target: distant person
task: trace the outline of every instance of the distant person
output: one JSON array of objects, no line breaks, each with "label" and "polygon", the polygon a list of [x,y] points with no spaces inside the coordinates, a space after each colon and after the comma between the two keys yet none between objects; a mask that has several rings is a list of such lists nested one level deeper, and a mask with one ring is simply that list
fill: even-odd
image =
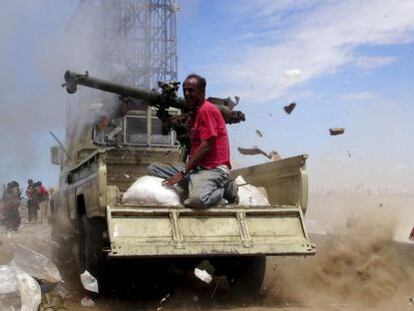
[{"label": "distant person", "polygon": [[33,191],[31,199],[31,219],[28,221],[36,223],[38,220],[38,215],[39,205],[41,201],[40,186],[41,185],[37,182],[33,184]]},{"label": "distant person", "polygon": [[34,193],[34,183],[32,179],[30,179],[29,178],[28,183],[26,190],[27,201],[28,215],[28,220],[29,224],[33,220],[35,211],[34,212],[35,207],[34,207],[32,198]]},{"label": "distant person", "polygon": [[3,222],[7,230],[16,232],[19,227],[21,222],[21,218],[19,212],[19,208],[21,200],[21,193],[19,185],[16,181],[11,181],[13,182],[8,183],[3,195],[4,208],[3,215]]},{"label": "distant person", "polygon": [[96,143],[103,144],[109,142],[109,138],[108,136],[115,127],[112,123],[111,120],[110,116],[107,114],[102,114],[99,118],[95,125],[95,135],[94,139]]},{"label": "distant person", "polygon": [[36,182],[39,186],[39,200],[40,198],[39,205],[40,221],[43,222],[46,220],[47,216],[47,209],[49,198],[48,192],[46,189],[43,185],[41,181]]}]

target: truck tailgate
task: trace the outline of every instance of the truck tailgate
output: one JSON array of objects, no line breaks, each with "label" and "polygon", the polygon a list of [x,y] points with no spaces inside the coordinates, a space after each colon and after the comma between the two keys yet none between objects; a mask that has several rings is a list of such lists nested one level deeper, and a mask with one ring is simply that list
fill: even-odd
[{"label": "truck tailgate", "polygon": [[109,237],[111,245],[108,256],[113,257],[167,256],[213,256],[241,254],[252,255],[260,254],[267,255],[312,255],[316,252],[308,237],[304,225],[302,212],[300,206],[273,206],[259,207],[221,206],[203,210],[198,210],[181,207],[161,207],[116,205],[118,206],[107,206],[107,216]]}]

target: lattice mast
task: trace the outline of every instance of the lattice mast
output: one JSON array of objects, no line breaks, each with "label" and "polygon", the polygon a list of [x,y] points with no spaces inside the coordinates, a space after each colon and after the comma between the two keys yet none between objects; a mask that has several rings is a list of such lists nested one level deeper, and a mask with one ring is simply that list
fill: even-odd
[{"label": "lattice mast", "polygon": [[[69,55],[68,65],[75,63],[79,70],[87,69],[94,75],[113,81],[150,89],[157,88],[157,81],[177,81],[177,49],[176,26],[176,14],[179,6],[172,0],[81,0],[79,5],[74,15],[68,23],[67,30],[69,43],[74,45],[75,53]],[[77,118],[83,110],[83,105],[95,95],[83,90],[77,103],[73,102],[68,105],[68,115],[69,119]],[[74,61],[70,61],[72,56]]]}]

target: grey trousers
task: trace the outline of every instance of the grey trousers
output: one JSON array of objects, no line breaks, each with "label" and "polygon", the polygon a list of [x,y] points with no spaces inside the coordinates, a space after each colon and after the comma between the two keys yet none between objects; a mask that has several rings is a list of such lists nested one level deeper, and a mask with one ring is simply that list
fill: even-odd
[{"label": "grey trousers", "polygon": [[[229,174],[220,168],[216,168],[207,170],[207,169],[198,168],[193,170],[177,185],[185,191],[188,191],[188,199],[184,201],[184,205],[185,205],[195,208],[206,208],[213,205],[218,204],[223,197],[226,186],[228,186],[230,182]],[[150,175],[166,179],[183,170],[184,165],[180,163],[163,163],[155,162],[148,167],[148,172]]]}]

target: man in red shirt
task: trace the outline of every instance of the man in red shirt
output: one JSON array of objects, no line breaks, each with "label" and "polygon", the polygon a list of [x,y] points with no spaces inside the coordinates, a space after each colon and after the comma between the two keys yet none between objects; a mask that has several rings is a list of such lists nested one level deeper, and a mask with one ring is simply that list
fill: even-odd
[{"label": "man in red shirt", "polygon": [[169,186],[173,186],[177,184],[184,189],[188,188],[188,199],[183,202],[187,206],[198,208],[205,208],[218,203],[224,198],[230,203],[238,203],[238,189],[236,183],[230,179],[230,172],[231,166],[230,161],[229,142],[225,122],[219,109],[205,99],[206,80],[195,74],[190,74],[183,83],[183,90],[186,104],[193,109],[188,121],[188,126],[191,146],[188,160],[185,165],[173,164],[161,165],[157,163],[152,164],[148,169],[150,175],[165,178],[164,185]]}]

